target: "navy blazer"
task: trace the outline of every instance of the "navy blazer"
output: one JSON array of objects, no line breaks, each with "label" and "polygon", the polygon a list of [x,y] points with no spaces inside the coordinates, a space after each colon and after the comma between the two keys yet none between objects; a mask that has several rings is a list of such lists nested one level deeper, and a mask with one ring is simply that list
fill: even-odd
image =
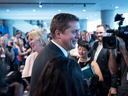
[{"label": "navy blazer", "polygon": [[37,82],[40,76],[40,75],[44,68],[47,62],[54,57],[60,55],[58,56],[62,55],[60,56],[65,56],[61,50],[59,50],[61,49],[57,47],[53,42],[49,42],[49,44],[41,50],[37,57],[36,58],[34,62],[33,68],[32,71],[31,79],[30,86],[30,96],[32,96],[33,93],[32,93]]}]

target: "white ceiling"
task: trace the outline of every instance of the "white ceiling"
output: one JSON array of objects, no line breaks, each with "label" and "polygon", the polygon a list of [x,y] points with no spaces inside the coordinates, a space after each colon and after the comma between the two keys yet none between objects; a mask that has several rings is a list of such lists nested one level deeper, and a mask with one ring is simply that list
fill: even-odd
[{"label": "white ceiling", "polygon": [[[37,20],[52,19],[52,17],[56,14],[61,12],[65,13],[70,13],[74,14],[80,18],[81,19],[86,19],[87,16],[90,19],[88,20],[93,20],[100,19],[100,11],[103,10],[115,10],[115,12],[120,14],[128,12],[128,8],[127,3],[128,5],[128,0],[0,0],[0,19],[15,19],[20,20],[18,19],[27,20]],[[39,2],[46,3],[50,3],[48,4],[43,4],[43,7],[41,8],[39,8]],[[95,3],[93,4],[87,4],[86,7],[84,7],[84,3]],[[50,4],[52,3],[62,3],[60,4]],[[116,6],[120,7],[117,9],[114,7]],[[87,11],[83,12],[83,10],[84,9]],[[33,12],[33,9],[35,9],[35,12]],[[63,4],[65,3],[70,3],[68,4]],[[6,11],[7,9],[9,10],[8,12]],[[60,12],[57,10],[61,10]],[[81,3],[82,4],[79,4],[77,3]],[[75,3],[76,3],[76,4],[72,4]]]}]

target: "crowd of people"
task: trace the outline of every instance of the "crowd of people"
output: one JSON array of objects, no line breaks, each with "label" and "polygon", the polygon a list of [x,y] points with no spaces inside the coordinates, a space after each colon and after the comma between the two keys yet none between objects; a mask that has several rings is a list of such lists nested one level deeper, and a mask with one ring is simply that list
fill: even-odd
[{"label": "crowd of people", "polygon": [[[106,30],[106,26],[102,25],[98,25],[94,33],[87,32],[85,29],[83,32],[80,32],[79,18],[72,14],[65,13],[61,13],[54,16],[51,22],[50,29],[51,33],[47,35],[47,31],[45,28],[43,31],[39,29],[34,29],[29,32],[25,33],[25,38],[21,38],[21,34],[18,29],[18,31],[16,31],[16,35],[9,40],[9,34],[7,33],[0,37],[0,90],[0,96],[9,96],[3,93],[7,86],[9,89],[13,88],[12,96],[23,96],[23,91],[27,90],[29,92],[29,96],[128,96],[128,81],[127,77],[128,61],[128,51],[122,38],[116,37],[118,40],[118,47],[120,51],[120,62],[118,62],[117,57],[118,57],[118,53],[116,49],[107,49],[103,47],[103,43],[102,41],[103,37],[107,35]],[[21,77],[25,84],[17,81],[13,82],[11,84],[7,85],[4,79],[7,73],[12,72],[10,71],[21,72]],[[117,84],[120,80],[121,84]]]}]

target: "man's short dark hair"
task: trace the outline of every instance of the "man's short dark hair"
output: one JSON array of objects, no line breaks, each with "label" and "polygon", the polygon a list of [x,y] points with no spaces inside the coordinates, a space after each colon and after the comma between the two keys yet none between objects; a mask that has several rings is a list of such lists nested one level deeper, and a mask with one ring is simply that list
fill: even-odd
[{"label": "man's short dark hair", "polygon": [[18,29],[16,32],[16,33],[20,33]]},{"label": "man's short dark hair", "polygon": [[2,34],[2,32],[0,31],[1,36]]},{"label": "man's short dark hair", "polygon": [[55,32],[57,29],[63,33],[64,33],[66,29],[70,27],[69,24],[69,22],[75,21],[79,21],[79,18],[72,14],[66,13],[61,13],[56,15],[55,15],[52,20],[51,22],[50,29],[52,36],[52,38],[55,38]]},{"label": "man's short dark hair", "polygon": [[99,27],[103,27],[106,32],[106,26],[102,24],[100,25],[98,25],[97,28]]}]

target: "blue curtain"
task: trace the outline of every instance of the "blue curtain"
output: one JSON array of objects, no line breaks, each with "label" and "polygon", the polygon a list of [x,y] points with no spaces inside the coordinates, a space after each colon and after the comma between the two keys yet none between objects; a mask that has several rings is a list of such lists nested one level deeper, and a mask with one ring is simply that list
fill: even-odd
[{"label": "blue curtain", "polygon": [[2,32],[2,36],[5,34],[3,33],[8,33],[9,35],[9,28],[4,26],[0,26],[0,31]]}]

